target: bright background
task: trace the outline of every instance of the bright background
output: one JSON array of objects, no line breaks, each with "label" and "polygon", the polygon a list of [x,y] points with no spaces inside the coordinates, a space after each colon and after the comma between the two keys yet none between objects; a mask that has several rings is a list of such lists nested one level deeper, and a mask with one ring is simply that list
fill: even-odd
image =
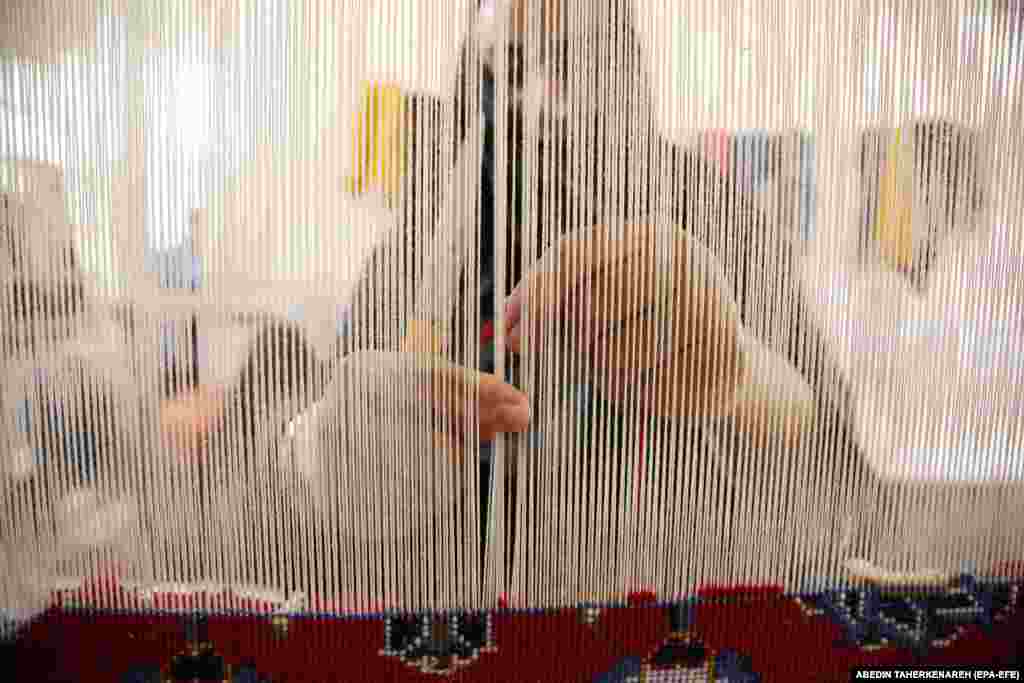
[{"label": "bright background", "polygon": [[[78,231],[83,260],[106,292],[121,293],[139,280],[138,265],[165,285],[188,285],[202,278],[193,255],[192,209],[204,208],[207,284],[224,293],[235,286],[249,292],[290,283],[337,294],[349,280],[387,219],[373,193],[355,202],[337,190],[352,171],[352,123],[366,82],[393,83],[407,90],[445,94],[450,88],[459,41],[470,16],[466,0],[364,0],[359,3],[179,0],[128,3],[122,0],[43,4],[22,0],[1,10],[5,32],[0,73],[0,157],[53,160],[66,169],[69,218]],[[878,41],[867,49],[862,80],[851,78],[848,65],[838,63],[815,30],[830,3],[795,0],[784,7],[754,0],[701,3],[637,2],[641,33],[654,73],[661,123],[666,133],[681,138],[706,128],[767,129],[811,128],[822,111],[822,96],[845,97],[849,119],[869,123],[925,114],[975,122],[985,119],[987,101],[969,95],[990,77],[1002,44],[991,23],[991,3],[932,3],[919,15],[861,14],[878,25]]]}]

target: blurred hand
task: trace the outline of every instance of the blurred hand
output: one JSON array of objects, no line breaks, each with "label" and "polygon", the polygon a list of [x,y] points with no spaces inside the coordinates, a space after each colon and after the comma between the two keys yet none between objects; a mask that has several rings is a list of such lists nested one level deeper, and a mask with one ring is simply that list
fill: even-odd
[{"label": "blurred hand", "polygon": [[[433,377],[428,381],[432,387],[432,401],[436,416],[452,426],[472,415],[472,404],[476,402],[480,443],[490,442],[499,434],[525,431],[529,423],[529,405],[526,396],[513,386],[500,380],[496,375],[450,364],[441,355],[447,347],[444,337],[431,322],[414,320],[410,323],[407,335],[403,338],[400,348],[402,352],[420,358],[421,364],[432,368]],[[449,439],[439,433],[438,441],[452,446]],[[466,440],[461,437],[456,441],[460,444]],[[455,430],[461,435],[464,430]]]},{"label": "blurred hand", "polygon": [[394,411],[396,419],[407,425],[410,414],[429,420],[433,427],[435,444],[457,453],[463,453],[467,445],[472,442],[470,429],[475,417],[477,436],[481,444],[491,441],[499,434],[523,432],[529,427],[530,407],[525,394],[496,376],[453,364],[441,357],[426,353],[404,352],[400,353],[362,352],[349,356],[343,364],[342,380],[348,383],[343,389],[351,396],[359,396],[386,411]]},{"label": "blurred hand", "polygon": [[181,462],[196,462],[201,458],[207,447],[210,435],[217,425],[221,424],[225,413],[225,392],[222,388],[202,385],[195,389],[183,392],[172,398],[164,400],[161,405],[160,418],[161,434]]},{"label": "blurred hand", "polygon": [[509,347],[515,352],[546,353],[557,347],[571,359],[577,358],[589,377],[611,400],[626,400],[628,390],[636,389],[658,416],[696,415],[717,416],[730,410],[744,373],[745,358],[740,339],[741,326],[738,311],[718,263],[704,247],[681,229],[641,224],[611,227],[601,226],[566,235],[532,266],[506,302],[506,326]]},{"label": "blurred hand", "polygon": [[[439,357],[428,354],[404,353],[361,352],[350,356],[342,365],[340,381],[345,383],[335,390],[346,392],[345,402],[364,405],[377,418],[392,416],[398,420],[417,416],[429,418],[434,430],[434,444],[460,455],[471,440],[466,426],[476,416],[478,440],[482,443],[490,442],[499,434],[526,431],[530,420],[530,410],[526,395],[493,375],[454,365]],[[205,453],[211,434],[223,421],[225,413],[225,391],[218,387],[201,387],[162,402],[160,422],[162,434],[182,462],[196,462]]]}]

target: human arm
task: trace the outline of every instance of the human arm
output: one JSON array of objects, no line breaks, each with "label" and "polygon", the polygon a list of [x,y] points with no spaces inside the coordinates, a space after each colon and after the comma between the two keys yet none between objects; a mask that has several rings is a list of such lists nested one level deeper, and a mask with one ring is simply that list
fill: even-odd
[{"label": "human arm", "polygon": [[[655,222],[595,227],[574,233],[564,238],[533,266],[507,301],[506,313],[509,347],[521,353],[525,344],[536,354],[560,348],[580,359],[580,371],[608,398],[618,403],[641,396],[656,416],[719,415],[728,411],[745,370],[745,357],[740,340],[740,317],[720,270],[707,249],[681,229]],[[639,378],[641,393],[635,394]]]},{"label": "human arm", "polygon": [[277,435],[290,420],[330,392],[342,392],[357,406],[374,400],[391,401],[394,410],[415,410],[426,400],[437,422],[438,439],[459,452],[469,440],[463,422],[476,411],[479,441],[491,441],[498,433],[521,431],[529,421],[529,409],[522,393],[492,375],[453,365],[445,360],[425,354],[360,351],[349,355],[330,366],[321,361],[300,327],[285,321],[270,321],[257,333],[240,371],[226,388],[202,385],[163,400],[162,425],[166,435],[176,440],[186,460],[199,454],[216,428],[236,425],[235,433],[253,436],[261,423]]}]

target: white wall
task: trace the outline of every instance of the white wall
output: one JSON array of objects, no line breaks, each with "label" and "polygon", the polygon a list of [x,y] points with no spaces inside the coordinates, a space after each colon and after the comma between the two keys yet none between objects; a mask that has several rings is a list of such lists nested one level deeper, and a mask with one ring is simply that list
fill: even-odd
[{"label": "white wall", "polygon": [[[126,233],[137,237],[144,222],[150,247],[168,247],[182,242],[193,206],[211,204],[211,238],[245,246],[248,235],[228,228],[223,209],[233,195],[264,224],[266,242],[298,250],[310,242],[325,246],[324,253],[339,252],[352,236],[341,217],[307,223],[300,240],[289,242],[285,232],[294,229],[294,207],[283,209],[275,225],[263,220],[270,207],[245,197],[287,202],[283,169],[300,167],[309,175],[341,180],[352,157],[351,124],[358,107],[361,84],[373,79],[440,94],[449,91],[462,30],[468,20],[470,0],[366,0],[348,3],[297,3],[285,7],[265,0],[163,0],[142,4],[110,0],[75,2],[75,13],[57,3],[6,3],[0,153],[61,160],[68,176],[72,223],[89,225],[83,260],[112,287],[120,282],[121,262],[138,253],[117,243]],[[1005,37],[993,35],[986,17],[972,17],[965,3],[944,0],[872,17],[865,9],[891,3],[854,4],[852,12],[876,32],[868,50],[863,89],[829,49],[824,3],[807,0],[773,3],[744,0],[698,3],[669,0],[637,0],[638,28],[648,50],[664,131],[681,137],[705,127],[812,127],[830,97],[845,105],[830,111],[866,120],[897,120],[911,114],[944,114],[970,123],[985,119],[988,109],[984,91],[989,66],[1005,47]],[[115,200],[137,188],[123,162],[147,164],[145,206],[113,227]],[[256,268],[259,279],[323,277],[317,266],[291,254]],[[131,157],[125,143],[132,139],[124,114],[133,108],[148,133],[142,157]],[[255,113],[262,106],[277,106],[289,123],[287,138]],[[273,77],[275,63],[289,72],[289,90],[278,92],[258,79]],[[134,81],[114,71],[127,63],[133,74],[146,76],[146,85],[128,93],[117,84]],[[126,20],[110,20],[113,12],[123,12]],[[234,71],[218,80],[227,63]],[[144,103],[137,106],[131,98],[140,93]]]}]

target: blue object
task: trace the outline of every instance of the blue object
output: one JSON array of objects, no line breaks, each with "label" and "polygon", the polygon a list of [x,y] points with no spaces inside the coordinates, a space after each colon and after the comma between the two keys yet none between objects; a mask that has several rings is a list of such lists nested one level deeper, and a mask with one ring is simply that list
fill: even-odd
[{"label": "blue object", "polygon": [[254,668],[248,667],[242,667],[231,676],[232,683],[263,683],[269,679],[262,678]]},{"label": "blue object", "polygon": [[132,669],[121,677],[121,683],[161,683],[162,678],[160,668],[156,666],[141,666]]},{"label": "blue object", "polygon": [[[789,135],[755,131],[736,133],[733,140],[735,177],[743,190],[750,191],[771,180],[777,171],[772,162],[772,155],[780,152],[779,145]],[[815,149],[813,139],[805,133],[797,133],[797,144],[799,187],[799,227],[800,237],[805,241],[809,239],[813,232],[813,224],[815,200]]]},{"label": "blue object", "polygon": [[715,681],[728,681],[732,683],[755,683],[760,680],[760,676],[753,672],[749,657],[728,649],[717,656],[715,662]]},{"label": "blue object", "polygon": [[59,402],[45,399],[45,407],[43,413],[45,424],[44,428],[35,433],[32,417],[32,403],[27,399],[19,403],[17,419],[18,426],[28,438],[29,443],[33,443],[33,459],[36,467],[44,467],[50,460],[49,446],[55,446],[60,449],[60,455],[66,464],[70,464],[72,474],[77,477],[79,483],[89,483],[95,480],[97,468],[97,457],[98,447],[95,425],[87,423],[78,426],[78,430],[69,426],[67,417],[63,407]]},{"label": "blue object", "polygon": [[844,632],[846,644],[854,647],[871,648],[887,644],[906,648],[922,654],[958,637],[961,629],[970,626],[988,627],[1000,616],[1004,616],[1012,606],[1012,585],[995,582],[983,582],[967,576],[942,587],[920,586],[888,587],[883,591],[876,587],[847,588],[827,591],[804,599],[840,625]]},{"label": "blue object", "polygon": [[594,683],[625,683],[628,681],[638,680],[642,670],[642,658],[633,656],[621,660],[609,671],[600,675],[594,679]]},{"label": "blue object", "polygon": [[201,261],[194,253],[194,245],[192,236],[187,236],[178,246],[152,252],[148,260],[148,269],[157,274],[160,286],[165,289],[194,291],[202,287],[202,266]]}]

